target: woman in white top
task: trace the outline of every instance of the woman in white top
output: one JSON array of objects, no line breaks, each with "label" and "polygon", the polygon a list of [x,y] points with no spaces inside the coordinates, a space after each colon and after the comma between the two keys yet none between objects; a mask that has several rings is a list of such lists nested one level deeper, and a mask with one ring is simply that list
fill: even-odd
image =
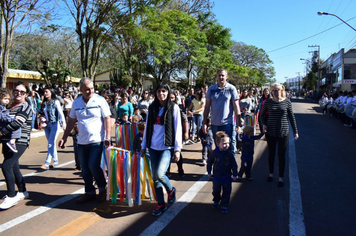
[{"label": "woman in white top", "polygon": [[65,95],[64,98],[64,108],[63,112],[66,119],[67,119],[68,116],[70,112],[72,106],[73,100],[72,95],[67,91],[63,94]]},{"label": "woman in white top", "polygon": [[[199,142],[200,141],[198,137],[199,130],[201,129],[203,118],[204,109],[205,105],[205,99],[203,99],[203,93],[201,90],[197,90],[195,94],[195,99],[192,100],[192,102],[189,107],[187,112],[188,116],[193,115],[193,123],[192,138],[194,139],[195,134],[197,134],[197,136],[194,141],[197,142]],[[194,106],[194,111],[193,109]]]},{"label": "woman in white top", "polygon": [[56,140],[58,136],[59,124],[61,121],[61,125],[64,131],[66,127],[66,122],[60,103],[56,98],[55,91],[51,88],[44,88],[44,100],[42,105],[45,116],[46,117],[47,125],[45,129],[45,134],[48,141],[48,151],[45,163],[40,167],[43,169],[49,169],[53,158],[53,167],[58,166],[58,158],[56,146]]}]

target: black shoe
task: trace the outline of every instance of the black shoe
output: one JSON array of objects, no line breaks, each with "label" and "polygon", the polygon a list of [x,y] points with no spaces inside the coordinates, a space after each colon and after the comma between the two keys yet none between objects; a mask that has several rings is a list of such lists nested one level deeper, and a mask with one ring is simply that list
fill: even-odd
[{"label": "black shoe", "polygon": [[76,203],[80,204],[85,203],[89,201],[97,200],[96,199],[96,194],[83,194],[80,198],[76,200]]},{"label": "black shoe", "polygon": [[102,191],[100,192],[99,193],[97,199],[98,202],[102,202],[106,201],[106,191]]},{"label": "black shoe", "polygon": [[270,177],[267,178],[267,182],[272,182],[273,181],[273,177],[268,176]]},{"label": "black shoe", "polygon": [[281,181],[279,181],[277,185],[279,187],[283,187],[284,185],[285,184]]}]

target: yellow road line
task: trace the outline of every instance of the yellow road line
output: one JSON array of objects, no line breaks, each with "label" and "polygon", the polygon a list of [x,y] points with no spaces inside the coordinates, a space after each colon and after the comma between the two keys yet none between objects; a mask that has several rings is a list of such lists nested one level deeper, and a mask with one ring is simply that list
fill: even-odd
[{"label": "yellow road line", "polygon": [[49,235],[52,236],[73,235],[77,235],[98,221],[101,218],[96,213],[92,212],[85,214],[78,218],[72,221],[66,225],[58,229]]}]

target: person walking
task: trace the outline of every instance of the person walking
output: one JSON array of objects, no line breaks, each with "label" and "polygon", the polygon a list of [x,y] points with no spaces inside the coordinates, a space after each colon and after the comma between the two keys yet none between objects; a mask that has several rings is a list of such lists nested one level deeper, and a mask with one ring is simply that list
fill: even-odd
[{"label": "person walking", "polygon": [[182,129],[180,109],[177,104],[173,103],[170,98],[171,93],[170,88],[166,83],[161,82],[157,87],[155,94],[155,99],[149,107],[146,119],[146,125],[143,139],[141,153],[143,157],[148,147],[151,163],[153,181],[158,203],[157,208],[151,213],[155,216],[161,215],[167,208],[164,199],[163,189],[164,187],[168,194],[168,204],[173,204],[176,199],[176,190],[172,185],[166,174],[167,169],[170,164],[172,156],[174,161],[178,162],[179,161],[182,144]]},{"label": "person walking", "polygon": [[[109,146],[110,142],[111,132],[110,110],[108,104],[104,98],[97,94],[95,94],[93,82],[90,78],[85,77],[81,79],[79,84],[82,95],[73,101],[72,108],[68,118],[68,124],[62,138],[59,142],[58,146],[63,149],[68,137],[76,122],[78,121],[78,156],[80,160],[80,164],[82,169],[82,174],[85,184],[85,193],[75,202],[79,203],[83,203],[97,199],[97,200],[101,202],[106,200],[106,182],[103,171],[100,166],[101,158],[104,144]],[[96,197],[96,192],[93,183],[93,177],[95,180],[100,193]]]},{"label": "person walking", "polygon": [[[14,98],[12,107],[10,110],[9,115],[15,119],[1,130],[0,135],[2,143],[2,152],[4,156],[4,160],[2,164],[2,170],[5,180],[7,188],[7,195],[3,198],[4,200],[0,205],[0,209],[4,210],[14,206],[21,200],[29,198],[29,194],[26,189],[25,182],[19,166],[19,160],[29,145],[31,128],[32,114],[32,109],[28,100],[27,100],[30,90],[25,84],[18,84],[13,91]],[[17,153],[13,152],[6,144],[11,138],[9,135],[12,131],[21,129],[21,133],[20,138],[16,140]],[[19,191],[15,194],[15,183]]]},{"label": "person walking", "polygon": [[[283,187],[284,185],[283,179],[284,175],[285,163],[285,155],[289,140],[289,125],[288,121],[290,122],[294,133],[295,141],[299,138],[296,121],[293,113],[291,101],[286,98],[285,90],[284,86],[278,83],[273,84],[271,89],[272,93],[272,98],[265,101],[262,108],[261,118],[263,129],[264,134],[265,132],[268,148],[268,153],[269,175],[267,179],[268,183],[273,181],[274,166],[274,162],[276,150],[276,146],[278,145],[278,153],[279,175],[278,187]],[[268,120],[267,117],[267,112],[268,114]]]},{"label": "person walking", "polygon": [[[209,87],[208,91],[205,97],[206,98],[205,105],[202,127],[204,133],[207,133],[207,122],[208,116],[211,111],[211,127],[215,143],[217,147],[216,138],[216,133],[219,131],[224,131],[231,138],[233,134],[233,129],[234,125],[233,116],[235,113],[237,132],[241,134],[240,123],[240,116],[241,114],[238,100],[239,98],[235,87],[227,82],[228,75],[226,69],[219,69],[217,73],[217,83]],[[231,143],[230,144],[230,149],[233,150]]]},{"label": "person walking", "polygon": [[[56,145],[56,140],[58,136],[60,123],[61,123],[61,127],[65,130],[66,126],[66,120],[62,110],[61,103],[57,100],[54,89],[46,87],[44,90],[44,100],[42,104],[43,108],[43,112],[47,121],[47,125],[44,130],[46,138],[48,142],[47,149],[47,156],[45,162],[41,167],[41,169],[47,170],[51,167],[58,167],[58,157]],[[52,159],[54,164],[51,166]]]},{"label": "person walking", "polygon": [[[195,142],[199,142],[199,136],[198,134],[202,124],[204,110],[205,104],[205,100],[203,97],[203,93],[201,90],[197,90],[195,94],[195,98],[192,100],[191,104],[188,109],[188,112],[187,112],[189,116],[193,115],[193,123],[192,136],[192,140]],[[193,109],[194,107],[194,111]],[[196,138],[195,136],[196,134]]]}]

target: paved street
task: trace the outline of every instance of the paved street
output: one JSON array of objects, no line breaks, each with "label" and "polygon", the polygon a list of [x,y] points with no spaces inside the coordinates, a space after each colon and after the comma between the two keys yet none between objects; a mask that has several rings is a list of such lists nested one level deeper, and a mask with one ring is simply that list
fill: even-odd
[{"label": "paved street", "polygon": [[[268,173],[266,141],[264,139],[256,141],[255,160],[252,173],[254,180],[250,182],[233,182],[233,187],[230,206],[226,215],[212,209],[212,184],[205,175],[206,168],[199,165],[201,158],[201,144],[186,145],[183,151],[185,178],[178,178],[176,165],[172,163],[172,183],[177,189],[177,202],[158,218],[151,215],[151,211],[155,208],[156,204],[144,199],[142,206],[129,207],[124,203],[120,202],[116,204],[91,202],[84,204],[75,204],[75,198],[84,191],[84,185],[79,173],[74,171],[74,154],[70,138],[66,149],[59,151],[60,167],[43,172],[39,167],[45,162],[46,150],[46,140],[44,136],[35,137],[31,139],[30,147],[20,159],[21,170],[26,177],[27,189],[30,194],[30,199],[21,201],[14,207],[5,211],[0,211],[0,235],[135,235],[246,235],[250,236],[265,235],[306,235],[310,236],[329,235],[356,235],[355,215],[356,209],[355,197],[356,193],[356,173],[354,169],[356,165],[356,130],[345,127],[340,121],[328,115],[323,115],[319,105],[303,99],[292,100],[299,131],[300,138],[297,142],[290,141],[285,177],[285,187],[277,188],[277,170],[273,182],[269,184],[266,180]],[[0,196],[6,195],[6,188],[2,174],[0,172]],[[240,167],[240,155],[236,155],[237,161]]]}]

